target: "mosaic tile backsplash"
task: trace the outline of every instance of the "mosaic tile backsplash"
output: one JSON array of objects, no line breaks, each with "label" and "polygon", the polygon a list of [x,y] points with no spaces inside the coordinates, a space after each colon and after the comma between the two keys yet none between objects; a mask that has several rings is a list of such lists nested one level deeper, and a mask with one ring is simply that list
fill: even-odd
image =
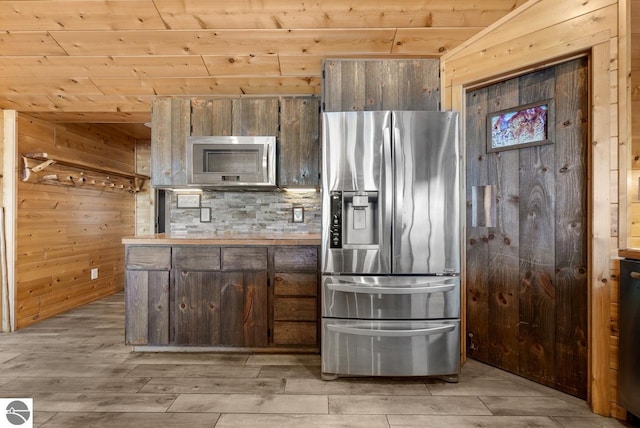
[{"label": "mosaic tile backsplash", "polygon": [[[219,191],[204,191],[201,195],[201,207],[211,207],[211,222],[200,222],[200,210],[196,208],[177,208],[177,192],[171,192],[170,233],[266,233],[290,232],[311,233],[320,233],[321,227],[321,197],[319,192],[296,193],[292,192],[241,192]],[[292,206],[302,206],[304,210],[304,223],[292,223]]]}]

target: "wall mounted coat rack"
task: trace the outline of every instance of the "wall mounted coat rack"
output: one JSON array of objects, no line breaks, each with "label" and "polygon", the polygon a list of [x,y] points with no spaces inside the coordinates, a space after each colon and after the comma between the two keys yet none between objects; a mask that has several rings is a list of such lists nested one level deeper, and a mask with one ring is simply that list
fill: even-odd
[{"label": "wall mounted coat rack", "polygon": [[140,192],[144,183],[149,177],[145,175],[124,172],[111,169],[63,159],[58,157],[50,156],[46,153],[22,153],[23,162],[22,181],[65,186],[81,186],[89,188],[119,190],[135,193]]}]

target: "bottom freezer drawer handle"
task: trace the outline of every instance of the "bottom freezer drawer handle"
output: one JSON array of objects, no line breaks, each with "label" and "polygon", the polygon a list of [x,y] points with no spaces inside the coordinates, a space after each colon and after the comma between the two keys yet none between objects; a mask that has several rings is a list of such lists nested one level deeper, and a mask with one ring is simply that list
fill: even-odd
[{"label": "bottom freezer drawer handle", "polygon": [[392,330],[375,330],[364,328],[340,326],[336,325],[327,325],[328,330],[341,333],[365,336],[391,336],[402,337],[423,336],[446,333],[454,330],[456,326],[454,325],[445,325],[422,329]]}]

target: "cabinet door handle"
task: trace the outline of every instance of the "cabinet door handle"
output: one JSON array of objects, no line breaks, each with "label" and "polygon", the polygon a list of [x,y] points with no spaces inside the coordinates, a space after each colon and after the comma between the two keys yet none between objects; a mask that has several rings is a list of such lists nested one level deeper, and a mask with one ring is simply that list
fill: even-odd
[{"label": "cabinet door handle", "polygon": [[630,275],[631,278],[634,279],[640,279],[640,272],[631,272]]}]

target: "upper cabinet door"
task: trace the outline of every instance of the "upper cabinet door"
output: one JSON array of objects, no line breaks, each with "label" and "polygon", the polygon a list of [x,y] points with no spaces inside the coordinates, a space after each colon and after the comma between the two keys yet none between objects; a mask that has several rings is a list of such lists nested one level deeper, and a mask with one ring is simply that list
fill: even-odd
[{"label": "upper cabinet door", "polygon": [[189,99],[171,98],[160,98],[153,101],[152,107],[151,158],[151,184],[156,187],[183,186],[187,184],[185,164],[185,156],[186,138],[190,135],[191,123],[191,108]]},{"label": "upper cabinet door", "polygon": [[243,136],[278,136],[278,98],[240,98],[232,100],[232,135]]},{"label": "upper cabinet door", "polygon": [[320,102],[318,97],[308,97],[291,97],[281,98],[280,105],[280,136],[278,158],[278,187],[319,187],[320,150],[319,137],[319,108]]},{"label": "upper cabinet door", "polygon": [[191,102],[191,136],[228,136],[232,135],[232,99],[193,99]]},{"label": "upper cabinet door", "polygon": [[186,169],[186,138],[191,135],[196,136],[220,136],[224,135],[251,136],[276,136],[278,140],[278,185],[284,187],[319,186],[319,98],[310,96],[308,97],[209,99],[160,98],[153,101],[152,118],[152,186],[157,187],[174,187],[187,185]]},{"label": "upper cabinet door", "polygon": [[401,110],[439,110],[440,92],[439,59],[391,59],[328,59],[323,62],[323,112],[350,111]]}]

